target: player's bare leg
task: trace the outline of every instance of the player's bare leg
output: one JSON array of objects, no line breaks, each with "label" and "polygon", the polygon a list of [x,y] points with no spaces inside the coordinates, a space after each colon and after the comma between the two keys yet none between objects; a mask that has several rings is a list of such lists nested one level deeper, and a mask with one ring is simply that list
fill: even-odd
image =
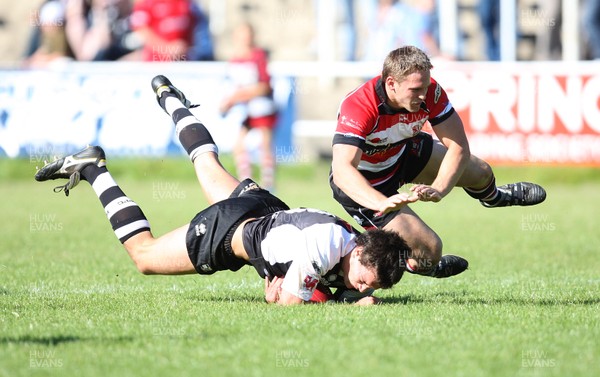
[{"label": "player's bare leg", "polygon": [[245,145],[245,140],[249,132],[247,127],[242,126],[239,131],[235,144],[234,143],[233,153],[238,179],[242,180],[248,178],[252,178],[252,166],[250,157]]},{"label": "player's bare leg", "polygon": [[207,199],[210,204],[226,199],[240,182],[225,170],[218,159],[218,150],[209,131],[189,110],[193,105],[186,99],[184,94],[173,85],[166,77],[160,75],[153,78],[151,85],[157,96],[159,104],[174,121],[178,137],[182,145],[187,152],[193,164],[199,182]]},{"label": "player's bare leg", "polygon": [[[514,205],[527,206],[538,204],[544,201],[546,197],[546,192],[542,187],[536,184],[527,182],[520,182],[504,185],[497,187],[494,174],[490,165],[486,162],[471,154],[470,160],[458,181],[456,186],[462,187],[468,195],[480,201],[482,205],[489,208],[510,206]],[[439,142],[434,142],[433,147],[432,154],[426,166],[423,170],[414,180],[415,183],[431,184],[437,175],[443,159],[447,151],[446,147]]]},{"label": "player's bare leg", "polygon": [[58,179],[68,179],[67,184],[55,187],[55,192],[65,191],[66,196],[82,180],[88,181],[99,199],[116,236],[123,245],[139,270],[146,274],[177,274],[196,273],[188,256],[185,242],[187,225],[156,239],[150,231],[150,225],[140,207],[124,193],[114,180],[107,168],[105,154],[101,147],[95,146],[90,146],[77,153],[48,163],[37,172],[35,177],[37,181],[42,181]]},{"label": "player's bare leg", "polygon": [[423,274],[428,274],[439,261],[442,254],[442,242],[440,238],[428,225],[424,223],[414,211],[407,206],[403,206],[397,213],[397,215],[382,229],[394,231],[404,238],[407,243],[411,248],[412,254],[408,260],[408,267],[411,272]]},{"label": "player's bare leg", "polygon": [[133,236],[123,243],[123,245],[139,271],[144,274],[150,275],[154,274],[169,275],[194,274],[197,273],[189,258],[186,243],[186,235],[189,227],[189,223],[158,238],[154,238],[150,231],[144,231]]},{"label": "player's bare leg", "polygon": [[404,238],[406,242],[411,248],[412,252],[407,261],[407,271],[411,273],[439,278],[447,278],[461,273],[468,268],[468,261],[459,256],[448,254],[442,256],[442,249],[443,245],[439,236],[424,222],[419,217],[409,206],[405,206],[398,210],[396,216],[382,229],[394,231]]},{"label": "player's bare leg", "polygon": [[271,191],[274,187],[275,159],[273,153],[273,131],[269,128],[263,127],[260,128],[261,134],[261,178],[261,185],[266,189]]}]

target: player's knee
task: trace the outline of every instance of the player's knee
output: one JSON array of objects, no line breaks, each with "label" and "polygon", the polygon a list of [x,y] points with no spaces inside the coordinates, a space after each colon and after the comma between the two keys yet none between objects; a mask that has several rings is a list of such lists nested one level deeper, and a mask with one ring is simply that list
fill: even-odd
[{"label": "player's knee", "polygon": [[144,275],[152,275],[156,274],[156,273],[152,265],[142,258],[143,259],[134,259],[134,262],[139,272]]},{"label": "player's knee", "polygon": [[493,172],[492,168],[486,161],[479,159],[477,159],[477,166],[479,173],[480,176],[482,180],[487,182],[493,176]]},{"label": "player's knee", "polygon": [[429,270],[439,263],[442,255],[442,240],[437,235],[433,234],[424,239],[419,245],[412,248],[410,259],[413,261],[411,265],[416,271],[427,271]]},{"label": "player's knee", "polygon": [[144,246],[141,244],[127,245],[126,243],[126,248],[130,256],[136,267],[139,272],[145,275],[151,275],[155,273],[152,263],[148,260],[147,255],[144,251]]}]

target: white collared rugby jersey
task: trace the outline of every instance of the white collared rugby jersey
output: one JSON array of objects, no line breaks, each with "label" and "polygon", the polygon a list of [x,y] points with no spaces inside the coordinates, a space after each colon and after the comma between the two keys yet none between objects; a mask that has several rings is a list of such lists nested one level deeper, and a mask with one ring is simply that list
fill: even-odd
[{"label": "white collared rugby jersey", "polygon": [[245,225],[243,233],[243,243],[252,264],[262,278],[278,276],[285,276],[282,289],[306,301],[310,299],[318,283],[333,287],[343,287],[344,283],[341,273],[341,259],[354,249],[357,231],[345,221],[329,213],[313,209],[302,208],[276,212],[249,222]]}]

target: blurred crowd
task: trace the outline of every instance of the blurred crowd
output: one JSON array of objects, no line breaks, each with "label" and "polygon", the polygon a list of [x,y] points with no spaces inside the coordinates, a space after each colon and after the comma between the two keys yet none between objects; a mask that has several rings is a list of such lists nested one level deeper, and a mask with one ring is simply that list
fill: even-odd
[{"label": "blurred crowd", "polygon": [[214,60],[213,44],[209,28],[208,17],[199,4],[191,0],[47,0],[40,6],[32,35],[26,53],[25,65],[29,67],[38,67],[67,60],[92,61],[139,60],[144,61],[207,61]]},{"label": "blurred crowd", "polygon": [[[67,61],[104,61],[127,60],[150,61],[215,61],[214,37],[211,33],[209,16],[199,0],[46,0],[35,13],[36,18],[24,59],[24,66],[34,68]],[[338,60],[355,61],[381,61],[390,50],[402,45],[415,45],[432,56],[449,59],[466,60],[462,55],[452,56],[442,53],[439,46],[438,0],[331,0],[334,5],[335,40]],[[556,60],[561,58],[561,0],[532,0],[534,8],[529,15],[536,22],[532,60]],[[482,36],[482,58],[489,60],[500,60],[499,40],[500,0],[475,0],[468,3],[475,7]],[[600,59],[600,0],[581,0],[580,13],[582,35],[585,42],[582,59]],[[319,0],[313,0],[315,24],[323,8]],[[241,14],[251,6],[252,1],[238,1]],[[279,6],[285,7],[286,2],[280,1]],[[270,49],[275,50],[279,47],[274,44]],[[227,28],[233,30],[234,24]]]}]

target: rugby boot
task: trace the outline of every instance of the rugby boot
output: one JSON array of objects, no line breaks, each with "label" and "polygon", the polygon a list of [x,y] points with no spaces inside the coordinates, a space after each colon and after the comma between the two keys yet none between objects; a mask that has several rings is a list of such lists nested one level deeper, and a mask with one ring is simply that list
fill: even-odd
[{"label": "rugby boot", "polygon": [[38,170],[35,176],[35,180],[40,182],[49,180],[62,179],[70,179],[65,185],[58,186],[53,189],[57,193],[63,191],[67,197],[70,191],[78,184],[81,178],[80,173],[87,165],[94,164],[100,167],[106,166],[106,159],[105,154],[102,148],[98,146],[89,146],[84,149],[76,153],[48,163],[45,160],[45,166]]},{"label": "rugby boot", "polygon": [[200,106],[192,103],[187,99],[183,93],[172,84],[168,78],[162,75],[157,75],[152,79],[151,84],[152,88],[154,92],[157,96],[157,100],[160,106],[160,101],[161,95],[165,92],[169,92],[175,95],[182,103],[186,108],[194,108]]},{"label": "rugby boot", "polygon": [[448,254],[442,256],[438,264],[434,269],[430,275],[431,276],[437,278],[445,278],[460,274],[468,268],[468,261],[462,257]]},{"label": "rugby boot", "polygon": [[488,203],[481,201],[482,205],[489,208],[512,206],[529,206],[538,204],[544,201],[546,197],[546,191],[540,186],[536,184],[527,182],[519,182],[515,183],[499,186],[497,189],[501,192],[502,198],[496,205],[489,205]]}]

